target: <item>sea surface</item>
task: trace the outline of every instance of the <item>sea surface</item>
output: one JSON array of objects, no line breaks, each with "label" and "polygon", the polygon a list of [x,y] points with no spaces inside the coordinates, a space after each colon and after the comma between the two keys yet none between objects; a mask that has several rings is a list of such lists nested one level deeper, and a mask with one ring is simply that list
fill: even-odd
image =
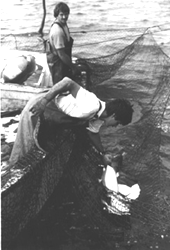
[{"label": "sea surface", "polygon": [[[152,26],[163,25],[169,23],[170,5],[169,0],[121,0],[114,1],[110,0],[95,0],[90,1],[82,0],[69,0],[65,2],[69,5],[71,12],[70,10],[69,26],[71,30],[90,29],[102,29],[107,27],[118,28],[120,29],[125,28],[147,28]],[[1,2],[1,32],[6,34],[13,33],[23,33],[36,32],[40,25],[43,14],[42,0],[33,1],[29,0],[7,0]],[[48,31],[53,19],[53,11],[56,1],[48,0],[46,3],[47,17],[46,15],[45,31]]]},{"label": "sea surface", "polygon": [[[147,29],[152,27],[158,42],[158,44],[161,44],[166,53],[170,54],[169,45],[170,47],[170,22],[169,18],[170,14],[170,4],[169,0],[118,0],[114,1],[110,0],[91,0],[93,1],[85,0],[70,0],[66,1],[70,8],[70,16],[68,22],[71,32],[89,31],[98,30],[105,30],[109,29],[122,31],[117,36],[127,37],[128,33],[133,31],[133,33],[139,34]],[[43,15],[42,0],[30,1],[32,0],[6,0],[1,2],[1,34],[19,34],[37,32],[39,29]],[[46,17],[44,29],[44,33],[48,33],[51,24],[54,18],[53,15],[53,11],[56,1],[48,0],[46,3]],[[116,31],[114,36],[116,37]]]},{"label": "sea surface", "polygon": [[[113,30],[113,36],[115,39],[121,39],[119,43],[115,42],[115,52],[132,42],[135,37],[141,34],[147,29],[151,30],[156,41],[163,51],[165,53],[170,57],[170,0],[88,0],[69,0],[65,2],[70,6],[70,14],[68,24],[73,37],[78,40],[83,32],[92,32],[98,30]],[[1,36],[3,37],[10,34],[16,35],[29,34],[38,32],[43,15],[42,0],[5,0],[1,2]],[[45,228],[39,228],[40,226],[34,224],[34,229],[30,226],[30,231],[26,231],[15,243],[15,247],[11,250],[16,249],[41,250],[39,249],[49,250],[54,248],[36,248],[36,243],[42,241],[40,234],[35,230],[42,230],[46,235],[48,239],[54,241],[55,233],[49,230],[51,235],[48,236],[47,223],[49,227],[55,216],[54,208],[52,211],[51,222],[44,222],[39,224]],[[165,145],[160,146],[164,154],[163,163],[170,170],[170,150],[170,102],[167,109],[163,130],[165,138],[166,136]],[[53,16],[53,11],[56,1],[50,0],[46,0],[46,6],[47,12],[44,29],[44,33],[47,34],[54,19]],[[74,248],[73,242],[69,242],[68,238],[66,239],[67,243],[63,246],[58,244],[56,249],[71,250],[76,249],[85,250],[84,244],[81,240],[76,242],[78,248]],[[108,51],[108,46],[107,43],[102,46],[102,51]],[[85,40],[83,35],[83,43],[89,43],[89,40]],[[91,56],[88,51],[84,51],[86,56]],[[55,230],[58,226],[58,225],[52,226]],[[101,47],[95,48],[99,51]],[[58,242],[61,240],[58,235]],[[68,236],[66,233],[64,237]],[[64,211],[60,212],[64,214]],[[26,242],[24,246],[24,241]],[[90,250],[95,250],[91,248]]]}]

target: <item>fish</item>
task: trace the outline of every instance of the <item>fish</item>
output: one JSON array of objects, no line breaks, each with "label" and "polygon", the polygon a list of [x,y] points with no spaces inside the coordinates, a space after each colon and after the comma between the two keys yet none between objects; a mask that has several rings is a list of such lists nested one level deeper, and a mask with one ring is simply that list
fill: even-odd
[{"label": "fish", "polygon": [[[118,215],[130,215],[130,205],[132,201],[137,199],[139,197],[141,189],[140,188],[136,180],[135,179],[130,182],[128,177],[125,173],[125,176],[122,171],[118,172],[116,170],[116,163],[112,162],[112,166],[108,165],[103,170],[102,179],[102,183],[105,188],[106,188],[107,193],[106,195],[108,199],[109,197],[109,201],[104,199],[101,200],[104,205],[104,209],[105,209],[110,213]],[[123,178],[124,182],[120,183],[119,180],[119,176],[122,176],[127,178]]]}]

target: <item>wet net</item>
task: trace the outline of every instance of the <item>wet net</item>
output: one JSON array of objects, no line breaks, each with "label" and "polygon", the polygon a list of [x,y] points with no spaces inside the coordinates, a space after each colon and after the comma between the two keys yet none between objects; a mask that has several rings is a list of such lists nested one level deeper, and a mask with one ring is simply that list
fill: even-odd
[{"label": "wet net", "polygon": [[[88,66],[88,79],[90,83],[90,88],[100,99],[109,100],[113,98],[128,98],[134,105],[135,117],[132,123],[127,126],[118,128],[116,130],[103,128],[101,132],[102,141],[106,150],[114,153],[118,150],[122,150],[126,153],[123,160],[123,172],[137,180],[141,189],[140,197],[136,201],[123,200],[124,204],[130,207],[130,214],[116,215],[109,210],[109,205],[104,206],[101,199],[106,196],[103,187],[99,181],[102,171],[100,167],[101,161],[100,155],[95,151],[83,128],[70,130],[66,140],[58,139],[58,135],[49,137],[46,147],[50,148],[49,143],[54,144],[52,151],[38,169],[36,175],[48,170],[48,161],[56,166],[55,170],[57,176],[57,167],[66,164],[62,173],[61,181],[62,201],[65,206],[57,203],[58,209],[54,212],[60,214],[61,207],[70,210],[63,215],[62,221],[58,220],[61,228],[65,230],[72,239],[72,249],[153,249],[167,250],[170,246],[170,166],[169,151],[170,139],[169,135],[170,111],[170,59],[157,44],[151,32],[148,31],[137,37],[132,36],[125,42],[129,44],[125,46],[124,41],[117,47],[110,36],[115,36],[107,31],[109,41],[104,33],[102,43],[97,43],[101,37],[101,31],[91,34],[83,33],[81,39],[74,49],[74,56],[83,58]],[[35,34],[28,36],[29,44],[33,39],[38,43],[30,48],[36,51],[43,51],[43,41],[37,38]],[[52,209],[48,203],[42,212],[46,222]],[[85,46],[81,45],[88,35],[93,38],[94,43]],[[67,154],[63,153],[62,157],[55,153],[56,145],[63,152],[69,152],[69,159]],[[24,44],[24,50],[29,50],[24,43],[17,40],[17,49],[22,49],[20,45]],[[55,200],[57,196],[53,196],[51,190],[46,197]],[[123,197],[113,193],[117,198],[117,202],[121,201]],[[48,182],[44,181],[38,185],[45,185],[48,190]],[[71,200],[69,188],[76,198]],[[36,188],[36,182],[32,183],[29,178],[29,184]],[[11,202],[6,198],[5,206]],[[53,236],[56,232],[53,227]],[[25,183],[20,181],[20,186]],[[75,243],[78,238],[80,243]],[[34,153],[32,150],[32,156],[27,157],[33,157]],[[25,202],[28,197],[24,196]],[[34,173],[34,167],[31,172]]]}]

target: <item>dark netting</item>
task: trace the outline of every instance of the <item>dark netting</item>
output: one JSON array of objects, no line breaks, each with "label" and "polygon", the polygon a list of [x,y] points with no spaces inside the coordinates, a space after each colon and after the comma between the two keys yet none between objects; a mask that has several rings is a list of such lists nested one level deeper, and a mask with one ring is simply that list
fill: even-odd
[{"label": "dark netting", "polygon": [[4,49],[16,50],[31,51],[40,52],[44,52],[44,45],[42,40],[40,36],[36,33],[32,33],[28,34],[10,34],[2,36],[1,37],[1,48]]},{"label": "dark netting", "polygon": [[[137,179],[141,190],[139,198],[135,201],[124,200],[125,205],[130,206],[130,215],[116,215],[109,212],[109,207],[105,207],[101,201],[105,198],[105,190],[99,181],[102,171],[100,167],[101,161],[100,157],[91,144],[83,128],[72,130],[63,135],[64,141],[56,136],[50,143],[55,145],[51,152],[36,168],[36,176],[39,176],[39,182],[29,178],[27,187],[33,186],[36,190],[37,197],[45,195],[38,206],[42,207],[56,185],[52,184],[50,193],[47,184],[52,177],[46,179],[49,169],[55,169],[56,179],[58,170],[61,174],[61,167],[64,163],[64,174],[68,176],[71,186],[79,201],[75,212],[78,215],[71,219],[70,226],[75,230],[68,230],[68,221],[63,219],[62,227],[72,235],[90,243],[88,249],[96,249],[95,245],[100,249],[155,249],[168,250],[170,245],[170,168],[164,157],[169,145],[169,136],[165,128],[169,122],[170,92],[170,59],[156,43],[151,32],[146,32],[136,38],[130,36],[129,41],[135,40],[127,46],[122,42],[119,50],[115,50],[115,42],[109,36],[108,43],[108,50],[103,52],[102,56],[92,57],[98,55],[103,45],[96,46],[92,44],[85,48],[91,52],[91,58],[86,57],[86,51],[80,53],[82,46],[75,48],[82,43],[83,39],[74,48],[76,56],[84,58],[89,68],[90,82],[90,87],[101,99],[106,100],[114,98],[126,98],[140,107],[140,119],[127,126],[115,130],[109,129],[102,129],[101,134],[102,142],[106,149],[114,153],[117,149],[122,149],[126,153],[123,160],[123,171]],[[27,219],[37,213],[37,209],[30,214],[29,210],[24,215],[25,220],[20,222],[10,219],[10,223],[6,218],[8,214],[5,210],[6,206],[14,208],[7,189],[2,196],[2,205],[4,209],[2,215],[2,224],[5,223],[4,240],[15,230],[9,227],[19,226],[14,235],[26,225]],[[36,51],[43,51],[43,44],[35,35],[29,35],[29,40],[36,39],[42,50],[35,47]],[[94,42],[98,41],[101,33],[91,34],[84,33],[84,37],[88,35],[93,38]],[[10,185],[11,176],[7,176],[4,182],[2,178],[2,185],[6,182]],[[32,197],[28,202],[26,194],[23,203],[30,204]],[[21,178],[18,187],[25,186]],[[31,152],[28,157],[33,157],[37,153]],[[35,177],[34,166],[31,173]],[[121,194],[116,201],[122,200]],[[36,194],[32,203],[35,205]],[[18,206],[18,212],[23,209]],[[19,45],[17,49],[23,49]],[[44,190],[39,193],[39,189]]]},{"label": "dark netting", "polygon": [[[109,150],[113,150],[112,140],[122,147],[127,153],[124,159],[124,171],[137,179],[141,188],[141,193],[139,199],[131,205],[131,215],[127,223],[122,219],[122,223],[118,223],[123,232],[127,232],[130,242],[139,242],[144,245],[146,249],[153,245],[166,250],[169,243],[170,217],[170,212],[169,205],[170,199],[168,190],[170,177],[168,171],[162,164],[160,154],[160,148],[162,141],[162,131],[161,127],[164,119],[165,111],[168,109],[170,102],[169,98],[170,94],[169,83],[170,85],[170,60],[162,51],[153,38],[152,34],[149,32],[136,39],[133,43],[117,53],[108,56],[95,59],[87,59],[89,65],[91,74],[92,89],[97,95],[103,99],[116,98],[117,96],[139,101],[142,108],[142,116],[140,120],[132,125],[120,129],[113,134],[109,130],[103,131],[104,142]],[[89,208],[92,203],[91,216],[93,219],[97,216],[96,221],[101,222],[100,226],[102,229],[106,228],[105,236],[108,243],[107,236],[115,235],[111,228],[110,221],[102,216],[98,216],[96,212],[97,204],[89,193],[87,200],[83,203],[88,205]],[[130,230],[124,231],[126,227],[125,224],[129,224]],[[117,224],[117,218],[112,220],[113,225]],[[91,157],[85,165],[90,166]],[[89,174],[90,181],[92,179],[92,170]],[[81,171],[86,171],[84,166]],[[94,194],[98,190],[95,187]],[[108,136],[106,140],[106,133]]]}]

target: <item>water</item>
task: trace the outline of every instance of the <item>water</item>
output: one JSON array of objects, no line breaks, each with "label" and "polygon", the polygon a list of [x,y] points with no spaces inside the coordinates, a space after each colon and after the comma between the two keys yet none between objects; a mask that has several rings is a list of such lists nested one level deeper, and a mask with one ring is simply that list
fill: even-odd
[{"label": "water", "polygon": [[[93,1],[79,0],[68,0],[67,2],[71,10],[70,16],[68,22],[71,32],[104,29],[113,29],[124,30],[124,36],[129,29],[137,31],[145,30],[146,28],[155,26],[156,32],[159,44],[163,43],[165,47],[169,44],[170,26],[169,18],[170,14],[170,4],[169,0],[119,0],[115,1],[109,0],[97,0]],[[1,30],[2,34],[11,34],[9,33],[17,34],[33,32],[37,32],[39,29],[43,15],[42,0],[33,1],[31,0],[6,0],[1,3]],[[53,11],[56,1],[48,0],[46,4],[47,13],[44,31],[48,32],[53,19]],[[169,52],[169,49],[164,48]]]},{"label": "water", "polygon": [[[71,13],[68,22],[70,31],[75,39],[75,45],[80,38],[80,43],[82,43],[80,31],[88,31],[112,29],[114,34],[115,39],[122,37],[123,46],[127,45],[134,40],[133,36],[142,34],[145,30],[151,27],[151,29],[157,42],[166,54],[167,53],[170,57],[170,23],[169,19],[170,13],[170,4],[169,0],[126,0],[128,1],[120,0],[115,1],[109,0],[86,1],[78,0],[68,0],[67,3],[70,7]],[[1,3],[1,29],[2,37],[6,34],[26,34],[34,32],[38,32],[43,15],[42,0],[33,1],[31,0],[6,0]],[[48,34],[52,21],[54,20],[53,11],[56,1],[48,0],[46,3],[46,8],[47,12],[45,21],[44,32]],[[119,44],[118,48],[115,42],[115,50],[121,49]],[[83,38],[83,43],[89,41],[88,38]],[[104,51],[106,48],[102,48]]]},{"label": "water", "polygon": [[[127,0],[126,2],[123,0],[114,1],[110,0],[85,1],[81,0],[69,0],[65,2],[67,2],[70,7],[71,11],[69,23],[71,30],[88,28],[93,29],[105,28],[107,26],[114,28],[136,28],[154,26],[162,24],[169,23],[169,19],[170,5],[169,0]],[[35,1],[27,0],[18,0],[10,1],[12,0],[7,0],[2,3],[1,15],[2,25],[1,29],[3,33],[24,33],[28,32],[37,31],[41,22],[42,14],[43,16],[42,1],[40,0]],[[45,30],[47,31],[49,29],[51,22],[53,18],[53,10],[56,1],[48,0],[46,2],[46,6],[47,12]]]},{"label": "water", "polygon": [[[170,24],[169,20],[170,12],[170,0],[122,0],[97,0],[93,1],[81,0],[68,0],[67,2],[70,7],[71,11],[68,23],[71,31],[74,35],[77,32],[84,31],[110,29],[115,30],[115,37],[125,37],[133,33],[134,34],[142,33],[147,27],[152,27],[156,40],[166,54],[167,53],[170,57]],[[19,34],[37,32],[40,26],[43,13],[41,0],[5,0],[1,5],[1,34]],[[30,231],[26,231],[19,239],[19,243],[24,245],[16,249],[27,249],[31,250],[36,249],[41,249],[35,246],[45,238],[53,241],[56,245],[56,249],[83,249],[89,249],[85,247],[85,242],[82,243],[77,241],[77,248],[69,243],[65,243],[65,246],[60,245],[60,240],[64,243],[64,239],[60,239],[60,234],[56,236],[54,232],[58,226],[61,231],[60,225],[53,225],[52,228],[50,223],[59,217],[59,212],[64,214],[64,211],[58,210],[56,214],[53,208],[48,222],[44,221],[39,224],[34,224],[34,227],[30,227]],[[168,168],[170,167],[169,150],[169,138],[170,126],[169,128],[170,118],[168,111],[164,126],[164,130],[167,140],[166,145],[161,145],[161,151],[165,153],[162,158],[164,165]],[[53,9],[55,5],[55,1],[51,0],[46,0],[47,13],[44,31],[47,33],[53,20]],[[49,250],[49,248],[44,247],[45,250]],[[25,246],[23,241],[26,241]],[[107,47],[103,48],[107,50]],[[66,233],[64,237],[67,237]]]}]

